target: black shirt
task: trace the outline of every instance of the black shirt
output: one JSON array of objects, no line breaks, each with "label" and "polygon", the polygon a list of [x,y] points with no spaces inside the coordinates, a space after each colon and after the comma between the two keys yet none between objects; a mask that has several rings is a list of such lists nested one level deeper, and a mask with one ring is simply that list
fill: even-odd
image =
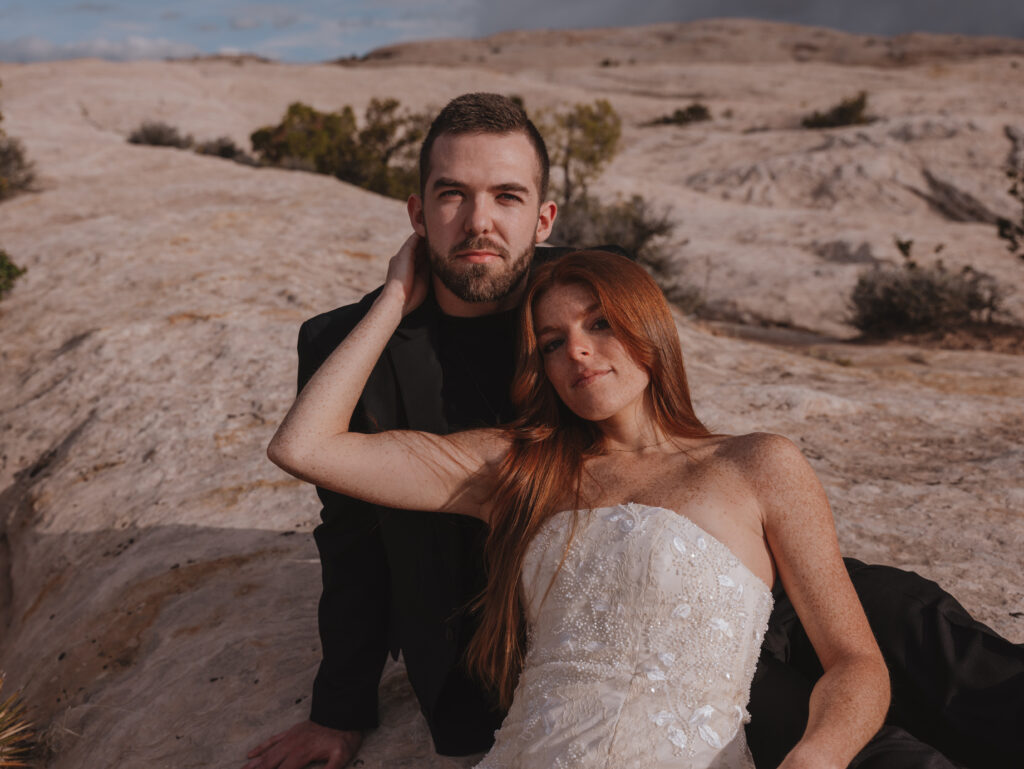
[{"label": "black shirt", "polygon": [[491,315],[469,318],[440,315],[438,329],[438,357],[443,373],[442,396],[446,419],[451,431],[492,426],[510,421],[513,415],[510,399],[510,388],[515,367],[514,346],[518,311],[514,309]]}]

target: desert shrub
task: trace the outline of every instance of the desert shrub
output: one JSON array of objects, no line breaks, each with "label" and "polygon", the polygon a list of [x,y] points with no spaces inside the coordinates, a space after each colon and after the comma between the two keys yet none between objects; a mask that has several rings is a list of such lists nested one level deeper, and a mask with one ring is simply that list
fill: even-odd
[{"label": "desert shrub", "polygon": [[609,244],[619,246],[649,268],[668,298],[687,312],[692,312],[702,303],[703,293],[682,283],[673,269],[663,244],[675,228],[667,209],[659,210],[639,194],[607,205],[589,193],[589,187],[615,155],[621,135],[621,118],[607,100],[598,100],[591,104],[578,103],[567,111],[540,115],[537,122],[548,146],[553,168],[561,169],[561,181],[553,185],[560,200],[558,214],[551,237],[551,243],[583,247]]},{"label": "desert shrub", "polygon": [[639,194],[611,204],[604,204],[590,195],[583,197],[578,196],[565,207],[560,208],[550,240],[557,245],[570,245],[582,247],[611,244],[619,246],[638,261],[647,266],[669,300],[688,313],[694,312],[703,304],[704,292],[682,280],[665,248],[665,241],[675,228],[667,209],[659,210]]},{"label": "desert shrub", "polygon": [[342,180],[388,196],[403,199],[418,191],[418,149],[432,118],[428,113],[401,112],[398,100],[373,98],[365,108],[362,128],[358,125],[354,110],[348,105],[335,112],[322,112],[302,103],[291,104],[280,124],[259,129],[251,135],[253,150],[262,161],[277,166],[307,170],[333,175]]},{"label": "desert shrub", "polygon": [[20,192],[29,190],[35,179],[34,166],[27,158],[22,143],[17,139],[0,135],[0,200],[12,197]]},{"label": "desert shrub", "polygon": [[[0,201],[30,189],[35,177],[33,164],[26,157],[22,143],[16,139],[5,135],[4,131],[0,127]],[[4,118],[0,113],[0,124]]]},{"label": "desert shrub", "polygon": [[873,120],[864,114],[867,106],[867,95],[866,91],[860,91],[857,96],[844,99],[824,113],[816,111],[810,115],[803,118],[800,124],[805,128],[814,129],[866,124]]},{"label": "desert shrub", "polygon": [[553,242],[568,244],[614,244],[620,246],[640,261],[651,262],[658,261],[661,255],[658,240],[672,233],[674,226],[666,211],[658,211],[642,196],[634,195],[630,199],[609,204],[602,204],[596,197],[588,196],[575,198],[568,206],[559,209],[551,237]]},{"label": "desert shrub", "polygon": [[0,248],[0,299],[12,288],[14,283],[26,270],[13,262],[5,251]]},{"label": "desert shrub", "polygon": [[588,185],[598,177],[617,151],[621,132],[621,119],[608,100],[600,99],[590,104],[578,103],[567,111],[541,115],[538,120],[538,127],[544,136],[550,155],[552,167],[562,170],[559,189],[562,209],[568,208],[578,198],[584,202],[588,196]]},{"label": "desert shrub", "polygon": [[851,295],[851,323],[866,335],[886,337],[902,333],[947,331],[977,323],[992,323],[994,315],[1001,312],[1002,291],[993,278],[968,266],[959,271],[951,271],[940,261],[932,266],[922,267],[908,257],[900,266],[877,267],[860,275]]},{"label": "desert shrub", "polygon": [[199,154],[216,156],[227,159],[234,159],[240,155],[245,155],[244,150],[240,149],[230,137],[226,136],[222,136],[217,138],[198,143],[195,147],[195,152]]},{"label": "desert shrub", "polygon": [[[0,702],[0,767],[26,767],[30,765],[24,762],[29,758],[29,752],[33,735],[30,725],[25,716],[25,706],[17,692]],[[0,690],[4,682],[4,676],[0,673]]]},{"label": "desert shrub", "polygon": [[258,160],[236,145],[234,141],[228,136],[222,136],[215,139],[204,141],[195,145],[194,150],[197,154],[207,155],[231,160],[246,165],[255,166],[259,165]]},{"label": "desert shrub", "polygon": [[182,149],[186,149],[192,146],[193,140],[191,136],[180,134],[177,128],[161,121],[145,121],[128,136],[129,143],[145,145],[174,147]]},{"label": "desert shrub", "polygon": [[1006,242],[1007,249],[1012,253],[1018,254],[1024,260],[1024,169],[1011,169],[1006,172],[1011,181],[1011,185],[1007,192],[1021,205],[1021,210],[1016,220],[1002,217],[997,219],[997,228],[998,236]]},{"label": "desert shrub", "polygon": [[711,119],[711,114],[709,109],[705,105],[695,102],[684,108],[678,108],[671,114],[662,116],[653,120],[646,124],[647,126],[664,125],[684,125],[696,122],[707,121]]}]

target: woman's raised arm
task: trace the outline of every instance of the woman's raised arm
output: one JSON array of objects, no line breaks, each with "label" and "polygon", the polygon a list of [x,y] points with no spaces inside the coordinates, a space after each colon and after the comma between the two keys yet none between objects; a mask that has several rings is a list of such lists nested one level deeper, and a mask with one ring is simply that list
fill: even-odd
[{"label": "woman's raised arm", "polygon": [[766,537],[781,580],[825,671],[812,690],[808,723],[804,735],[783,762],[779,769],[844,767],[882,725],[889,703],[889,674],[841,558],[832,515],[824,489],[799,449],[787,439],[776,435],[758,435],[752,447],[751,474],[761,506]]},{"label": "woman's raised arm", "polygon": [[462,513],[487,519],[497,466],[507,451],[508,443],[498,430],[477,430],[445,436],[409,431],[391,431],[374,434],[349,433],[349,422],[371,371],[403,316],[421,303],[426,294],[429,276],[425,261],[416,259],[420,236],[413,234],[390,261],[384,288],[364,318],[329,357],[301,391],[269,445],[268,458],[287,472],[322,487],[381,505],[409,509]]}]

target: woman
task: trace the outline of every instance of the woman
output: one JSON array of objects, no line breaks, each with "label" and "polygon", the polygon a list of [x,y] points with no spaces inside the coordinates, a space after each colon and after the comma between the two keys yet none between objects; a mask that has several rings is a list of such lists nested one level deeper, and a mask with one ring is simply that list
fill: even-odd
[{"label": "woman", "polygon": [[742,730],[749,687],[771,605],[770,584],[781,578],[826,670],[813,691],[808,728],[783,767],[844,767],[882,722],[888,701],[887,672],[841,562],[827,499],[813,472],[793,444],[776,435],[711,435],[692,412],[675,326],[660,290],[638,265],[606,252],[580,252],[536,269],[525,292],[513,399],[521,416],[509,428],[477,430],[445,436],[403,431],[366,435],[346,432],[359,393],[391,333],[426,294],[426,274],[415,267],[415,236],[392,259],[383,291],[371,310],[304,388],[267,449],[272,461],[306,481],[378,504],[477,516],[490,524],[488,586],[480,602],[480,627],[468,651],[469,665],[493,685],[509,713],[481,767],[752,767]]}]

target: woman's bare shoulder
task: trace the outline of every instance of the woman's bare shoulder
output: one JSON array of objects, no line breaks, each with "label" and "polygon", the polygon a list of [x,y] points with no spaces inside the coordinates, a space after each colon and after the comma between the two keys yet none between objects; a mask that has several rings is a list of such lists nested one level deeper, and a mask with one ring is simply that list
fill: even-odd
[{"label": "woman's bare shoulder", "polygon": [[716,456],[734,467],[755,488],[777,491],[782,484],[818,482],[800,448],[790,438],[774,433],[756,432],[747,434],[726,436],[717,446]]}]

